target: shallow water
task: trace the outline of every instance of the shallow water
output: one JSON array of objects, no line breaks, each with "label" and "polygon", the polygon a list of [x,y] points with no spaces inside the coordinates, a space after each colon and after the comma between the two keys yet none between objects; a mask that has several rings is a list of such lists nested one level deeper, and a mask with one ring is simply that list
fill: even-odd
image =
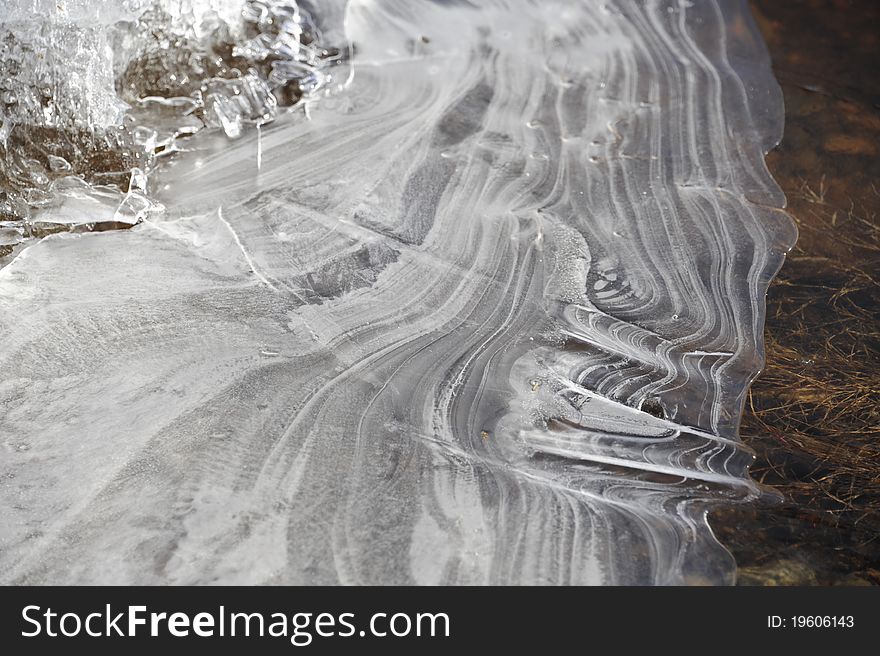
[{"label": "shallow water", "polygon": [[350,42],[354,53],[330,94],[308,100],[308,113],[294,113],[234,141],[205,130],[151,175],[151,196],[165,207],[129,231],[54,235],[25,248],[0,273],[3,466],[0,578],[6,582],[224,583],[719,583],[733,581],[734,564],[704,521],[708,503],[756,498],[761,492],[746,472],[751,456],[736,438],[745,390],[762,364],[763,293],[795,237],[781,193],[765,169],[762,155],[781,137],[782,99],[747,9],[741,2],[480,3],[387,1],[321,3],[316,14],[327,39]]},{"label": "shallow water", "polygon": [[877,184],[880,174],[880,85],[874,73],[880,50],[876,26],[880,25],[880,5],[861,0],[844,4],[813,0],[784,3],[755,0],[750,2],[773,59],[773,67],[785,95],[785,137],[767,159],[770,171],[786,193],[789,211],[801,231],[798,242],[769,290],[766,331],[767,364],[751,389],[740,437],[758,453],[750,475],[777,488],[786,497],[783,504],[745,504],[721,507],[709,521],[721,541],[737,558],[739,584],[859,585],[880,583],[880,482],[877,457],[880,446],[880,337],[880,286],[872,272],[880,269],[880,195]]}]

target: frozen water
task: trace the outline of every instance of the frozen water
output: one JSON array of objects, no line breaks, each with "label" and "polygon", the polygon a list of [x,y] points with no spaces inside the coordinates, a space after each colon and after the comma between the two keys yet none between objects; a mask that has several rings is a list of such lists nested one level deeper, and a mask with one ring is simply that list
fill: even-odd
[{"label": "frozen water", "polygon": [[745,391],[762,364],[763,293],[795,236],[781,193],[764,168],[763,153],[781,137],[781,95],[744,2],[522,2],[433,2],[426,0],[357,0],[317,5],[323,33],[352,45],[344,90],[319,99],[309,111],[254,130],[245,124],[237,141],[203,129],[151,175],[152,198],[166,207],[127,231],[52,235],[20,252],[0,273],[2,443],[0,577],[7,583],[721,583],[733,580],[735,566],[704,520],[707,503],[753,498],[760,492],[746,471],[751,457],[736,437]]},{"label": "frozen water", "polygon": [[151,198],[146,182],[157,158],[177,151],[181,140],[204,127],[221,127],[229,138],[238,138],[245,126],[272,122],[281,110],[326,87],[332,79],[329,68],[344,53],[323,46],[321,33],[307,12],[284,0],[127,0],[123,2],[51,2],[21,0],[4,2],[0,18],[0,188],[0,219],[7,230],[0,257],[8,256],[14,245],[61,230],[87,230],[133,224],[162,209]]}]

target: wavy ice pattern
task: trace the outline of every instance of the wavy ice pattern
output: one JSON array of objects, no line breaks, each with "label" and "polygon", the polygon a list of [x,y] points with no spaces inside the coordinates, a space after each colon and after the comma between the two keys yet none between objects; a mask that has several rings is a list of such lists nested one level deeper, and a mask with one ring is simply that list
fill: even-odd
[{"label": "wavy ice pattern", "polygon": [[6,582],[47,583],[667,584],[732,582],[736,568],[704,520],[707,504],[759,495],[746,470],[752,457],[736,438],[746,388],[762,364],[763,293],[795,237],[781,193],[765,169],[763,155],[781,136],[782,100],[764,49],[743,1],[638,2],[355,0],[316,5],[325,35],[353,44],[347,87],[316,102],[308,119],[292,117],[231,143],[202,133],[153,180],[164,211],[128,231],[53,235],[29,247],[0,272],[3,462],[1,579]]}]

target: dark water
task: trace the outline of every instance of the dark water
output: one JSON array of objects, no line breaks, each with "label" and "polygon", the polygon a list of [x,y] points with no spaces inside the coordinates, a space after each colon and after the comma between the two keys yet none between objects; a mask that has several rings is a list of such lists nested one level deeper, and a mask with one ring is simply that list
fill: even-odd
[{"label": "dark water", "polygon": [[786,124],[784,140],[767,158],[770,170],[787,195],[789,211],[799,226],[799,240],[768,294],[766,370],[753,385],[742,428],[743,439],[759,453],[752,475],[782,491],[786,500],[779,505],[729,509],[714,516],[714,530],[735,555],[743,584],[880,584],[880,376],[880,325],[878,321],[880,245],[877,217],[880,210],[880,97],[880,5],[869,1],[855,2],[754,0],[752,8],[772,55],[774,71],[784,91]]}]

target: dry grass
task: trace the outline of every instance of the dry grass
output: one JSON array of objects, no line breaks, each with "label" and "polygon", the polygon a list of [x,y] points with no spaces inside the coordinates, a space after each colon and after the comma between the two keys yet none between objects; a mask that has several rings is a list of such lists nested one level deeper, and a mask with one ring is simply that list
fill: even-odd
[{"label": "dry grass", "polygon": [[[744,418],[743,435],[760,453],[752,472],[755,477],[780,488],[792,500],[856,522],[880,523],[880,332],[880,285],[874,274],[880,261],[880,229],[874,216],[852,205],[845,212],[827,203],[824,177],[815,190],[804,183],[792,202],[801,204],[800,221],[803,245],[793,252],[768,296],[766,369],[749,393],[749,411]],[[809,255],[811,241],[830,238],[850,253],[850,257],[820,257]]]}]

